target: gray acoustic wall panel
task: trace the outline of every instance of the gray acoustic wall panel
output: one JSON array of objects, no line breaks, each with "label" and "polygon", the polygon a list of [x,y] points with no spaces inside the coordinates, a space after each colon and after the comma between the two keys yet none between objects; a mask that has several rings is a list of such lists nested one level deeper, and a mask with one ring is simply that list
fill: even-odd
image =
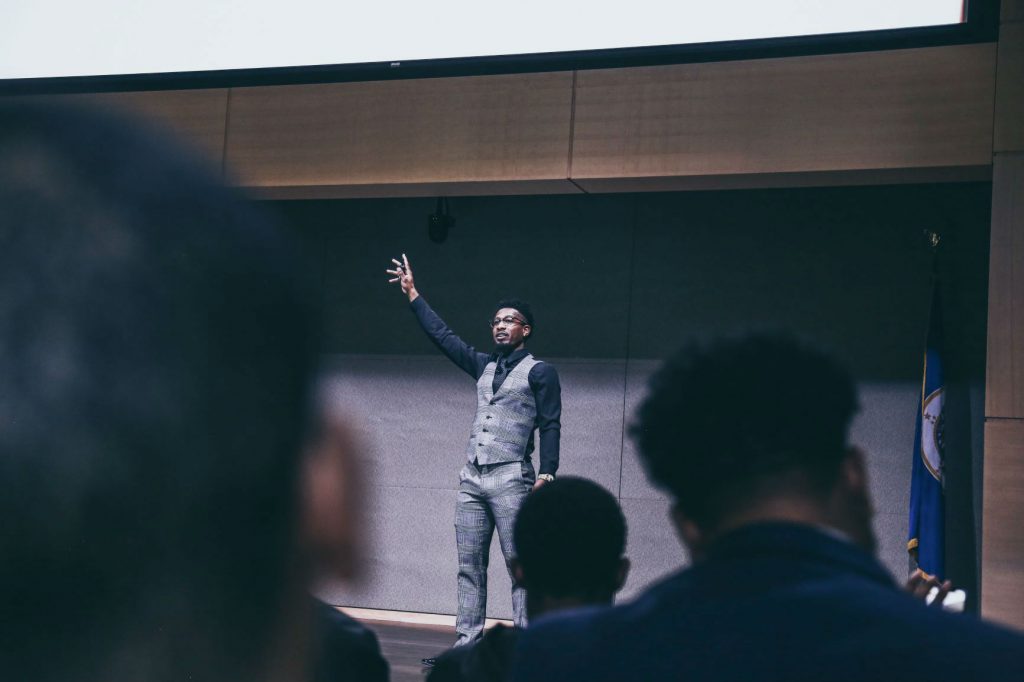
[{"label": "gray acoustic wall panel", "polygon": [[897,513],[876,512],[874,519],[873,526],[877,543],[877,554],[879,559],[890,572],[897,583],[905,582],[909,572],[910,560],[907,550],[907,522],[908,512],[905,510]]},{"label": "gray acoustic wall panel", "polygon": [[[453,526],[456,494],[455,490],[408,487],[373,486],[368,490],[370,528],[366,540],[366,574],[362,584],[354,586],[346,585],[331,589],[323,595],[336,603],[363,607],[439,613],[453,613],[452,602],[447,592],[454,591],[456,568],[455,545]],[[442,584],[451,589],[444,591],[436,589]]]},{"label": "gray acoustic wall panel", "polygon": [[623,388],[625,379],[626,362],[621,361],[601,362],[561,359],[554,359],[553,363],[559,371],[562,386],[563,406],[560,474],[582,476],[595,481],[618,496],[622,461]]},{"label": "gray acoustic wall panel", "polygon": [[920,383],[865,383],[858,385],[861,408],[852,425],[850,442],[864,453],[868,467],[869,484],[874,492],[876,510],[881,512],[906,514],[908,508],[916,409],[920,392]]},{"label": "gray acoustic wall panel", "polygon": [[[453,490],[406,487],[371,487],[370,492],[370,526],[367,538],[366,575],[360,585],[325,585],[320,595],[331,603],[358,607],[443,614],[454,614],[456,610],[456,587],[457,565],[454,525],[454,513],[457,493]],[[511,618],[511,584],[495,535],[490,554],[488,617]]]},{"label": "gray acoustic wall panel", "polygon": [[908,566],[907,543],[909,499],[916,407],[921,385],[907,382],[884,384],[871,383],[859,385],[861,408],[851,430],[851,443],[863,450],[868,468],[868,480],[876,513],[875,530],[879,541],[879,557],[895,576],[905,576]]},{"label": "gray acoustic wall panel", "polygon": [[669,519],[669,504],[667,500],[633,499],[622,499],[621,503],[627,526],[627,555],[631,562],[631,569],[625,586],[618,596],[618,601],[629,600],[648,586],[688,564],[689,558],[677,537]]},{"label": "gray acoustic wall panel", "polygon": [[621,494],[622,498],[643,499],[667,499],[667,494],[656,488],[648,481],[634,444],[626,431],[634,419],[637,409],[647,392],[648,379],[661,366],[661,361],[631,359],[628,364],[625,399],[626,407],[624,425],[622,459],[622,479]]},{"label": "gray acoustic wall panel", "polygon": [[476,406],[475,381],[446,359],[438,356],[349,356],[333,355],[325,357],[325,389],[335,407],[351,414],[362,441],[373,451],[369,473],[371,482],[378,486],[456,489],[458,485],[458,472],[466,460],[465,449]]}]

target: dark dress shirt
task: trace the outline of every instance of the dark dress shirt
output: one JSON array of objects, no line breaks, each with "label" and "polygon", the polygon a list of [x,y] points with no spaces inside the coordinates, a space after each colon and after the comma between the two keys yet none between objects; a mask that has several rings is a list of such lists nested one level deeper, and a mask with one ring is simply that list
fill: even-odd
[{"label": "dark dress shirt", "polygon": [[807,525],[768,523],[740,528],[715,543],[704,560],[653,587],[630,604],[542,618],[521,633],[515,657],[513,679],[518,682],[615,681],[759,682],[882,681],[952,682],[993,680],[1024,681],[1024,636],[984,622],[969,614],[951,614],[923,604],[899,589],[876,559],[852,544]]},{"label": "dark dress shirt", "polygon": [[[439,349],[456,365],[476,380],[480,378],[489,362],[498,362],[501,373],[496,372],[492,388],[496,391],[508,374],[529,353],[525,348],[505,354],[496,351],[488,354],[477,351],[452,332],[440,317],[432,309],[420,295],[410,305],[424,331]],[[540,451],[539,474],[556,474],[559,461],[561,399],[559,378],[555,369],[549,363],[543,362],[532,367],[527,379],[535,397],[537,414],[536,423],[540,436]],[[527,445],[526,457],[534,451],[534,437],[532,432]]]}]

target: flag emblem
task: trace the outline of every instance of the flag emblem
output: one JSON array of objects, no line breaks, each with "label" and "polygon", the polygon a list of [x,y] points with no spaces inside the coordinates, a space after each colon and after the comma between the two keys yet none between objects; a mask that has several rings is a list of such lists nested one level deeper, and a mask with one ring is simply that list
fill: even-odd
[{"label": "flag emblem", "polygon": [[943,442],[944,414],[944,388],[939,388],[926,397],[923,403],[922,420],[921,458],[928,471],[937,481],[942,482]]}]

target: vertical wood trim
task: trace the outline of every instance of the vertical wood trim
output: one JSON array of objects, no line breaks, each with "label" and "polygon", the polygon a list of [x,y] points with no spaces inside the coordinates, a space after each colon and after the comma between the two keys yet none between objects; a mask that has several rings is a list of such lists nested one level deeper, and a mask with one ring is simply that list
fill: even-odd
[{"label": "vertical wood trim", "polygon": [[1024,153],[996,154],[994,161],[992,215],[990,242],[987,361],[986,400],[986,416],[1001,418],[1024,418]]},{"label": "vertical wood trim", "polygon": [[996,78],[996,105],[994,110],[992,215],[991,219],[984,462],[981,567],[981,608],[983,616],[1024,630],[1024,498],[1024,311],[1024,120],[1024,23],[1005,22],[1024,8],[1022,0],[1004,1]]},{"label": "vertical wood trim", "polygon": [[994,124],[994,152],[1017,151],[1024,151],[1024,22],[1017,22],[1001,26],[998,47],[997,72],[997,85]]},{"label": "vertical wood trim", "polygon": [[986,617],[1024,630],[1024,527],[1020,521],[1024,510],[1024,420],[1008,420],[988,420],[985,427],[985,457],[982,550],[982,614]]},{"label": "vertical wood trim", "polygon": [[228,88],[225,99],[224,130],[223,143],[221,153],[221,162],[220,167],[222,179],[227,179],[227,163],[228,139],[230,128],[231,102],[232,94],[232,89]]},{"label": "vertical wood trim", "polygon": [[566,179],[572,179],[573,150],[575,138],[575,129],[576,107],[577,89],[578,71],[574,70],[572,75],[570,113],[569,142],[566,172]]}]

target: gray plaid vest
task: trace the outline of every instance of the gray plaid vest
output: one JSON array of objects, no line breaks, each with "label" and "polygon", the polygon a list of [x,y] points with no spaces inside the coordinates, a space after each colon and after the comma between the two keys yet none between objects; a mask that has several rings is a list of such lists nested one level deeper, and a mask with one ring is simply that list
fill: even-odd
[{"label": "gray plaid vest", "polygon": [[492,392],[496,362],[489,362],[477,383],[478,391],[478,407],[467,449],[467,459],[471,462],[475,460],[482,465],[522,461],[526,458],[528,444],[534,429],[537,414],[535,398],[528,379],[530,370],[539,362],[528,354],[514,368],[505,379],[496,394]]}]

